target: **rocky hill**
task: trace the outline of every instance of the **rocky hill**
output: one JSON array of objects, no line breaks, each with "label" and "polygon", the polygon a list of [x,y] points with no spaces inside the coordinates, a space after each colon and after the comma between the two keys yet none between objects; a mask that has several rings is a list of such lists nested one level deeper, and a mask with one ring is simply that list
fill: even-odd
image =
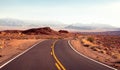
[{"label": "rocky hill", "polygon": [[49,27],[46,27],[42,28],[37,28],[29,29],[21,32],[24,34],[31,34],[29,35],[34,34],[32,35],[38,34],[36,35],[41,34],[50,35],[54,35],[58,34],[58,32],[53,30]]},{"label": "rocky hill", "polygon": [[0,31],[0,34],[4,34],[2,35],[6,34],[4,35],[11,34],[20,34],[33,35],[60,35],[62,33],[69,33],[69,32],[64,30],[56,31],[52,29],[49,27],[44,27],[42,28],[34,28],[26,30],[8,30]]}]

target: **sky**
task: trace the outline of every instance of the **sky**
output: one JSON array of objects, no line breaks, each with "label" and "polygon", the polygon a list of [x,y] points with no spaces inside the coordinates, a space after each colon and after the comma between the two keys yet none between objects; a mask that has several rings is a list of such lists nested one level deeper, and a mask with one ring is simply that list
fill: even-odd
[{"label": "sky", "polygon": [[43,21],[54,21],[61,22],[65,24],[81,23],[90,24],[90,23],[109,24],[118,27],[120,27],[120,0],[0,0],[0,18],[11,18],[23,20]]}]

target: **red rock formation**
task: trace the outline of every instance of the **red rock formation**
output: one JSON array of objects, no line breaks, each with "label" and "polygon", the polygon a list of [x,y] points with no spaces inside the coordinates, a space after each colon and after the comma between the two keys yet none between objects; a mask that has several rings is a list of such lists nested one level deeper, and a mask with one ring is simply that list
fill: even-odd
[{"label": "red rock formation", "polygon": [[55,35],[59,33],[53,30],[49,27],[45,27],[43,28],[36,28],[30,29],[23,31],[22,32],[22,33],[27,34],[37,35],[40,34],[50,35],[54,35],[55,33]]}]

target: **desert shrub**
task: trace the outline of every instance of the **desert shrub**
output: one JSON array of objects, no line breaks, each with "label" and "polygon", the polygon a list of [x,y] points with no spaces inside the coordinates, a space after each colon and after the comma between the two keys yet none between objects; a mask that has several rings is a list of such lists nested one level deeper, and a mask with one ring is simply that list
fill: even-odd
[{"label": "desert shrub", "polygon": [[88,37],[87,40],[91,42],[94,42],[94,38],[92,37]]},{"label": "desert shrub", "polygon": [[120,59],[120,54],[117,53],[117,54],[112,55],[112,57],[116,59]]},{"label": "desert shrub", "polygon": [[89,47],[91,45],[85,44],[82,46]]},{"label": "desert shrub", "polygon": [[3,56],[1,55],[0,55],[1,58]]}]

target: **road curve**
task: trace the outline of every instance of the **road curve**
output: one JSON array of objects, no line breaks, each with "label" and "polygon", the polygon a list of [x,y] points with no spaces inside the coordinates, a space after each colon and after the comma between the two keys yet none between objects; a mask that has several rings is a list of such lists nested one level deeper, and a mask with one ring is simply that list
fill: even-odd
[{"label": "road curve", "polygon": [[55,53],[59,60],[66,69],[67,70],[114,70],[112,69],[107,67],[92,61],[87,59],[88,58],[86,58],[82,56],[81,56],[74,51],[72,50],[67,41],[68,40],[60,40],[56,42],[55,47]]},{"label": "road curve", "polygon": [[57,70],[56,66],[55,68],[55,63],[53,57],[51,55],[51,45],[53,44],[54,40],[46,40],[48,41],[44,41],[38,44],[27,52],[22,55],[9,63],[0,69],[1,70]]}]

